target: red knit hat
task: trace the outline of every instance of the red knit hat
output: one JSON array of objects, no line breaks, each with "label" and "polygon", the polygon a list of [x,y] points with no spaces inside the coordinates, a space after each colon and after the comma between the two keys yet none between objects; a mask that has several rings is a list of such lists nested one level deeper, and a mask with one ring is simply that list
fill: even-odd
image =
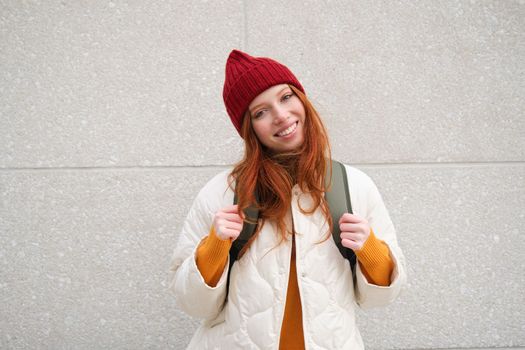
[{"label": "red knit hat", "polygon": [[276,61],[265,57],[253,57],[245,53],[238,50],[233,50],[228,57],[226,64],[225,80],[223,90],[223,97],[227,112],[240,135],[241,131],[242,119],[251,101],[262,92],[275,85],[288,83],[295,86],[304,93],[304,89],[292,72],[287,67]]}]

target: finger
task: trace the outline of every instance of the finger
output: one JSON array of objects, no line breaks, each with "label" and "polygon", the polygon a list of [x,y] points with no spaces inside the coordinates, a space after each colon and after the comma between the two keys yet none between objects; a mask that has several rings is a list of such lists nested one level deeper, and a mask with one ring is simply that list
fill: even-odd
[{"label": "finger", "polygon": [[222,213],[222,214],[220,217],[220,218],[225,220],[234,222],[241,223],[243,222],[242,218],[236,213]]},{"label": "finger", "polygon": [[224,235],[233,240],[234,240],[239,236],[240,232],[239,230],[231,229],[226,229],[223,231]]},{"label": "finger", "polygon": [[239,231],[242,230],[243,224],[241,223],[229,221],[224,225],[225,227],[225,229],[235,230]]},{"label": "finger", "polygon": [[358,251],[360,248],[360,244],[359,244],[356,242],[350,240],[344,239],[341,242],[341,244],[345,247],[353,250],[354,251]]},{"label": "finger", "polygon": [[225,230],[230,229],[241,230],[243,226],[242,222],[228,221],[229,220],[220,219],[215,223],[216,227],[216,231],[224,232]]},{"label": "finger", "polygon": [[346,239],[351,240],[355,242],[360,242],[358,241],[362,240],[362,235],[358,233],[350,232],[341,232],[340,236],[342,240],[343,239]]},{"label": "finger", "polygon": [[237,213],[238,211],[238,206],[237,204],[235,205],[230,205],[222,208],[220,211],[227,213]]},{"label": "finger", "polygon": [[362,231],[362,226],[359,224],[346,223],[342,223],[341,225],[340,223],[340,230],[343,231],[354,232],[358,232]]},{"label": "finger", "polygon": [[339,221],[339,223],[345,222],[348,223],[358,223],[362,221],[364,219],[354,214],[346,213],[342,215]]}]

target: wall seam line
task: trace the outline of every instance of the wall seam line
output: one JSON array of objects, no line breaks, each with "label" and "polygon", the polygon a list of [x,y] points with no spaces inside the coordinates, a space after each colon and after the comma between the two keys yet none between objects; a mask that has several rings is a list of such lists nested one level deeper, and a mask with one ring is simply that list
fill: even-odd
[{"label": "wall seam line", "polygon": [[[38,167],[0,168],[0,172],[35,171],[90,171],[113,170],[128,170],[132,171],[139,170],[201,170],[218,170],[230,168],[233,165],[225,164],[210,164],[208,165],[192,165],[170,166],[116,166],[84,167]],[[409,168],[441,168],[454,167],[458,168],[475,167],[514,166],[525,166],[525,161],[503,161],[501,162],[448,162],[434,163],[430,162],[412,163],[350,163],[350,165],[357,167],[402,169]]]}]

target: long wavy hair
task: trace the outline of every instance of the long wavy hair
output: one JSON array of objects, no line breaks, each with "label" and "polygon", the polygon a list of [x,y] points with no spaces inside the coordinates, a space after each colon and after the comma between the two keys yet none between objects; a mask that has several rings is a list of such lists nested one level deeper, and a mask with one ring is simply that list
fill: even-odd
[{"label": "long wavy hair", "polygon": [[[304,133],[304,141],[300,148],[291,152],[279,153],[273,152],[262,144],[258,139],[253,128],[248,110],[243,119],[241,134],[245,142],[245,149],[243,159],[236,164],[230,175],[229,185],[236,192],[240,212],[253,205],[259,208],[259,219],[257,228],[250,240],[244,247],[242,253],[247,249],[258,235],[263,224],[267,220],[275,223],[281,236],[280,243],[284,241],[289,233],[286,226],[285,218],[289,209],[292,197],[292,188],[296,183],[304,193],[310,194],[313,204],[311,208],[300,208],[301,212],[307,215],[312,214],[319,206],[330,227],[326,239],[328,238],[332,228],[332,221],[327,202],[323,194],[326,190],[325,175],[327,169],[331,169],[331,152],[327,132],[316,110],[306,96],[293,85],[289,85],[294,94],[299,98],[305,108]],[[245,221],[253,222],[253,218],[245,218]]]}]

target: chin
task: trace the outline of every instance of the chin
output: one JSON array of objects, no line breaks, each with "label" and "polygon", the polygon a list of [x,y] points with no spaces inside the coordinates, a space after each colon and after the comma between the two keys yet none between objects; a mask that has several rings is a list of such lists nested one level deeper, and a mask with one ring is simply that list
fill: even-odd
[{"label": "chin", "polygon": [[288,145],[284,147],[280,147],[275,149],[276,152],[289,152],[298,151],[302,145],[302,142],[292,145]]}]

